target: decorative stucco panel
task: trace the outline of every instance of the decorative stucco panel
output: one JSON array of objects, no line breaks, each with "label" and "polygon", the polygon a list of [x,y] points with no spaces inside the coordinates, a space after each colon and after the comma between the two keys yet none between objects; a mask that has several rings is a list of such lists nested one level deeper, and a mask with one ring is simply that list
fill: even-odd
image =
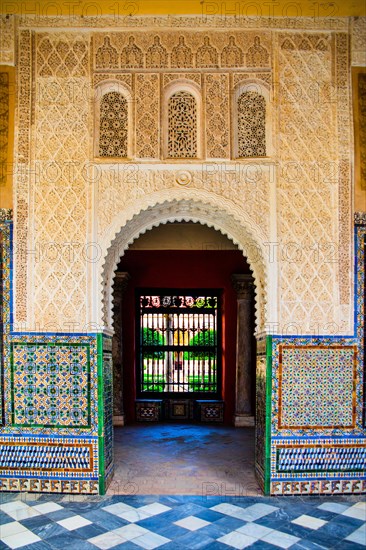
[{"label": "decorative stucco panel", "polygon": [[89,103],[87,93],[90,88],[87,76],[88,41],[83,35],[67,33],[46,35],[42,32],[37,38],[35,118],[32,154],[34,159],[35,173],[31,188],[31,199],[33,208],[32,247],[35,252],[32,263],[33,279],[29,291],[32,295],[33,313],[29,320],[34,327],[40,327],[44,330],[65,330],[68,323],[86,324],[86,272],[87,264],[85,252],[88,222],[88,195],[90,191],[89,171],[88,167],[90,131]]},{"label": "decorative stucco panel", "polygon": [[343,333],[350,330],[350,294],[351,282],[349,272],[351,205],[350,201],[349,150],[344,151],[349,144],[348,81],[339,73],[347,67],[348,45],[347,40],[343,41],[343,35],[334,39],[331,34],[291,34],[279,33],[277,49],[278,71],[276,80],[280,84],[276,99],[278,136],[277,145],[279,163],[277,192],[278,204],[277,216],[278,224],[280,279],[279,284],[279,316],[283,329],[289,333]]},{"label": "decorative stucco panel", "polygon": [[[257,20],[255,29],[250,19],[244,18],[240,25],[211,19],[211,26],[195,18],[153,18],[148,31],[142,28],[142,19],[134,19],[135,28],[120,31],[106,18],[101,18],[98,27],[88,18],[84,26],[93,30],[80,33],[76,17],[68,31],[58,30],[59,19],[50,32],[29,17],[19,22],[27,29],[20,31],[18,77],[17,161],[25,168],[16,176],[15,237],[19,251],[35,251],[16,255],[16,320],[29,328],[53,326],[55,330],[65,329],[65,322],[81,326],[101,319],[100,304],[95,305],[94,297],[101,295],[103,259],[107,256],[108,237],[117,223],[139,213],[141,199],[151,196],[150,204],[157,204],[180,188],[190,201],[196,192],[205,193],[219,205],[221,197],[246,214],[263,236],[257,246],[268,251],[265,260],[270,267],[271,321],[279,321],[279,330],[304,333],[346,333],[352,330],[351,310],[350,137],[348,66],[350,61],[349,36],[341,20],[293,23],[301,32],[286,31],[287,22]],[[120,85],[127,91],[128,113],[127,159],[97,159],[98,123],[95,113],[99,90],[108,83]],[[265,98],[265,154],[238,160],[234,158],[237,124],[233,107],[234,91],[251,83]],[[194,89],[197,99],[197,158],[166,159],[165,140],[168,126],[167,89],[176,91]],[[92,243],[98,250],[98,262],[89,262],[85,249]],[[256,131],[264,133],[263,110],[261,122]]]}]

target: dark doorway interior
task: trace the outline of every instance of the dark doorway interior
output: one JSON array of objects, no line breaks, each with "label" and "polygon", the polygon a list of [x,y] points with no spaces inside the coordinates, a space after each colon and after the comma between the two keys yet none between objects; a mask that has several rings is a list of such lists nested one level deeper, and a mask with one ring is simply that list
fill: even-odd
[{"label": "dark doorway interior", "polygon": [[[136,378],[136,290],[143,287],[192,289],[203,288],[221,289],[222,293],[221,313],[222,317],[222,380],[221,397],[224,401],[224,423],[230,425],[234,414],[235,398],[237,296],[230,279],[233,273],[251,274],[250,269],[241,251],[237,250],[128,250],[121,260],[117,272],[128,272],[130,279],[121,299],[120,303],[116,304],[115,315],[116,341],[114,347],[114,414],[120,414],[122,398],[126,424],[135,422]],[[249,332],[254,333],[254,308]],[[253,336],[253,375],[254,373],[254,360],[255,340]],[[252,396],[256,392],[252,388]],[[256,380],[254,374],[251,380]]]}]

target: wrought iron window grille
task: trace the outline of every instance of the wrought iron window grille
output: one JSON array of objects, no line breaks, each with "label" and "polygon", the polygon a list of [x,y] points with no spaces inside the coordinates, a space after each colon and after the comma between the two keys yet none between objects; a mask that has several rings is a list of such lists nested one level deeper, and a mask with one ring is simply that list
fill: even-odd
[{"label": "wrought iron window grille", "polygon": [[191,396],[197,399],[209,399],[218,398],[221,394],[221,365],[222,361],[221,330],[221,291],[217,289],[138,289],[136,293],[136,365],[137,397],[169,397]]}]

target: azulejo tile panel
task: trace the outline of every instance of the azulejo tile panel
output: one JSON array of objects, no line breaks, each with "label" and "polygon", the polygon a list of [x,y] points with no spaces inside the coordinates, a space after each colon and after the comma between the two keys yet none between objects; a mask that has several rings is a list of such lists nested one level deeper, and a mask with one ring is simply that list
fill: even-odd
[{"label": "azulejo tile panel", "polygon": [[286,428],[354,428],[356,419],[356,398],[357,346],[315,346],[279,345],[279,369],[278,376],[279,380],[278,397],[279,416],[278,425],[279,429]]},{"label": "azulejo tile panel", "polygon": [[27,444],[13,443],[5,444],[1,445],[0,470],[4,470],[57,471],[79,471],[88,472],[93,470],[93,452],[91,444],[82,445],[78,445],[47,443]]},{"label": "azulejo tile panel", "polygon": [[365,333],[366,303],[366,275],[365,271],[366,265],[366,213],[355,213],[355,223],[356,269],[355,280],[356,290],[355,294],[356,298],[355,309],[355,322],[357,334],[360,342],[361,350],[361,357],[363,357],[364,366],[363,371],[363,427],[366,428],[366,351],[365,347],[366,345],[364,337]]},{"label": "azulejo tile panel", "polygon": [[[362,419],[362,394],[363,364],[360,343],[358,337],[310,337],[272,336],[272,370],[271,433],[272,437],[342,436],[346,435],[363,436]],[[315,416],[315,407],[310,401],[306,411],[302,402],[308,399],[308,391],[314,396],[314,383],[317,383],[317,394],[323,396],[323,401],[318,403],[317,416]],[[283,385],[283,367],[288,370],[288,375]],[[344,396],[334,395],[336,385],[339,392],[345,392]],[[326,414],[333,414],[332,423],[326,420]],[[331,404],[329,394],[336,401],[337,406]],[[283,365],[283,350],[288,351]],[[342,405],[342,400],[347,401],[347,407]],[[342,421],[341,425],[333,421],[337,419]],[[344,377],[341,369],[345,369]],[[292,382],[292,390],[288,387]]]},{"label": "azulejo tile panel", "polygon": [[0,460],[0,477],[26,477],[30,476],[40,478],[50,477],[83,479],[92,478],[98,479],[98,438],[61,438],[33,437],[29,435],[15,438],[0,436],[1,453]]},{"label": "azulejo tile panel", "polygon": [[12,247],[13,225],[10,220],[12,216],[12,211],[8,210],[0,209],[0,426],[4,424],[5,418],[5,398],[4,387],[5,365],[5,355],[8,345],[8,337],[11,329],[12,317],[11,309],[12,277]]},{"label": "azulejo tile panel", "polygon": [[265,340],[257,342],[256,376],[256,416],[255,439],[255,465],[257,477],[263,489],[264,486],[265,472],[265,446],[266,424],[267,419],[266,416],[266,348]]},{"label": "azulejo tile panel", "polygon": [[103,408],[104,412],[104,457],[105,479],[105,486],[107,487],[112,478],[114,469],[113,450],[114,439],[113,436],[113,372],[112,349],[112,339],[105,336],[103,336],[103,382],[104,386],[103,390],[104,400]]},{"label": "azulejo tile panel", "polygon": [[364,472],[366,469],[366,444],[362,444],[357,446],[347,445],[326,445],[322,446],[318,445],[307,445],[277,446],[277,453],[276,468],[277,472],[313,472],[322,473],[326,472],[349,471]]},{"label": "azulejo tile panel", "polygon": [[[98,386],[97,363],[97,336],[92,334],[22,333],[9,333],[9,342],[5,349],[4,370],[5,374],[4,381],[6,410],[5,415],[5,424],[1,431],[5,434],[21,435],[25,429],[35,435],[98,436]],[[27,403],[33,400],[39,416],[45,422],[29,421],[25,411]],[[58,415],[58,419],[51,416],[53,406],[55,402],[65,408]],[[37,390],[32,398],[32,383],[32,376],[37,383]],[[59,386],[56,395],[52,393],[57,380]],[[19,360],[19,369],[17,374],[15,360]],[[78,388],[74,387],[76,381],[81,382]],[[24,379],[19,381],[22,372]],[[26,357],[30,349],[30,356]]]},{"label": "azulejo tile panel", "polygon": [[90,344],[49,343],[39,344],[11,342],[11,417],[13,425],[28,427],[82,427],[89,428],[91,420],[90,399]]}]

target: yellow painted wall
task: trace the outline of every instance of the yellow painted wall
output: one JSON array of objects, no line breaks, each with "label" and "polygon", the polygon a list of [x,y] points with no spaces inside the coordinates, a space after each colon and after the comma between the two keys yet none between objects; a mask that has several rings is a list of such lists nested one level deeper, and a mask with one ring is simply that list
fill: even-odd
[{"label": "yellow painted wall", "polygon": [[[361,158],[365,158],[366,153],[365,149],[365,145],[360,135],[361,131],[361,124],[364,124],[365,117],[361,115],[361,101],[359,96],[358,83],[358,75],[361,73],[366,73],[366,67],[354,67],[352,71],[353,104],[354,124],[355,152],[354,179],[355,184],[354,189],[354,205],[355,211],[366,211],[366,183],[364,179],[361,175]],[[363,133],[366,131],[363,127]]]},{"label": "yellow painted wall", "polygon": [[74,15],[94,16],[101,15],[118,15],[122,16],[131,15],[195,14],[229,16],[274,16],[297,17],[303,16],[314,17],[334,17],[359,16],[366,15],[366,0],[337,0],[333,2],[324,2],[309,0],[270,0],[264,1],[239,0],[224,1],[185,0],[183,1],[165,0],[157,2],[153,0],[126,0],[122,1],[104,0],[71,0],[66,2],[62,0],[54,0],[50,2],[45,0],[37,1],[31,0],[19,1],[4,0],[0,5],[0,13],[23,15],[27,14],[46,15],[61,15],[65,16]]},{"label": "yellow painted wall", "polygon": [[[14,132],[14,102],[15,90],[14,67],[0,66],[0,73],[7,73],[9,78],[8,97],[8,105],[9,107],[8,111],[9,115],[8,122],[8,142],[6,163],[5,172],[6,170],[4,182],[1,177],[0,184],[0,208],[12,208],[13,201],[12,198],[12,179]],[[5,119],[1,122],[6,124]]]}]

